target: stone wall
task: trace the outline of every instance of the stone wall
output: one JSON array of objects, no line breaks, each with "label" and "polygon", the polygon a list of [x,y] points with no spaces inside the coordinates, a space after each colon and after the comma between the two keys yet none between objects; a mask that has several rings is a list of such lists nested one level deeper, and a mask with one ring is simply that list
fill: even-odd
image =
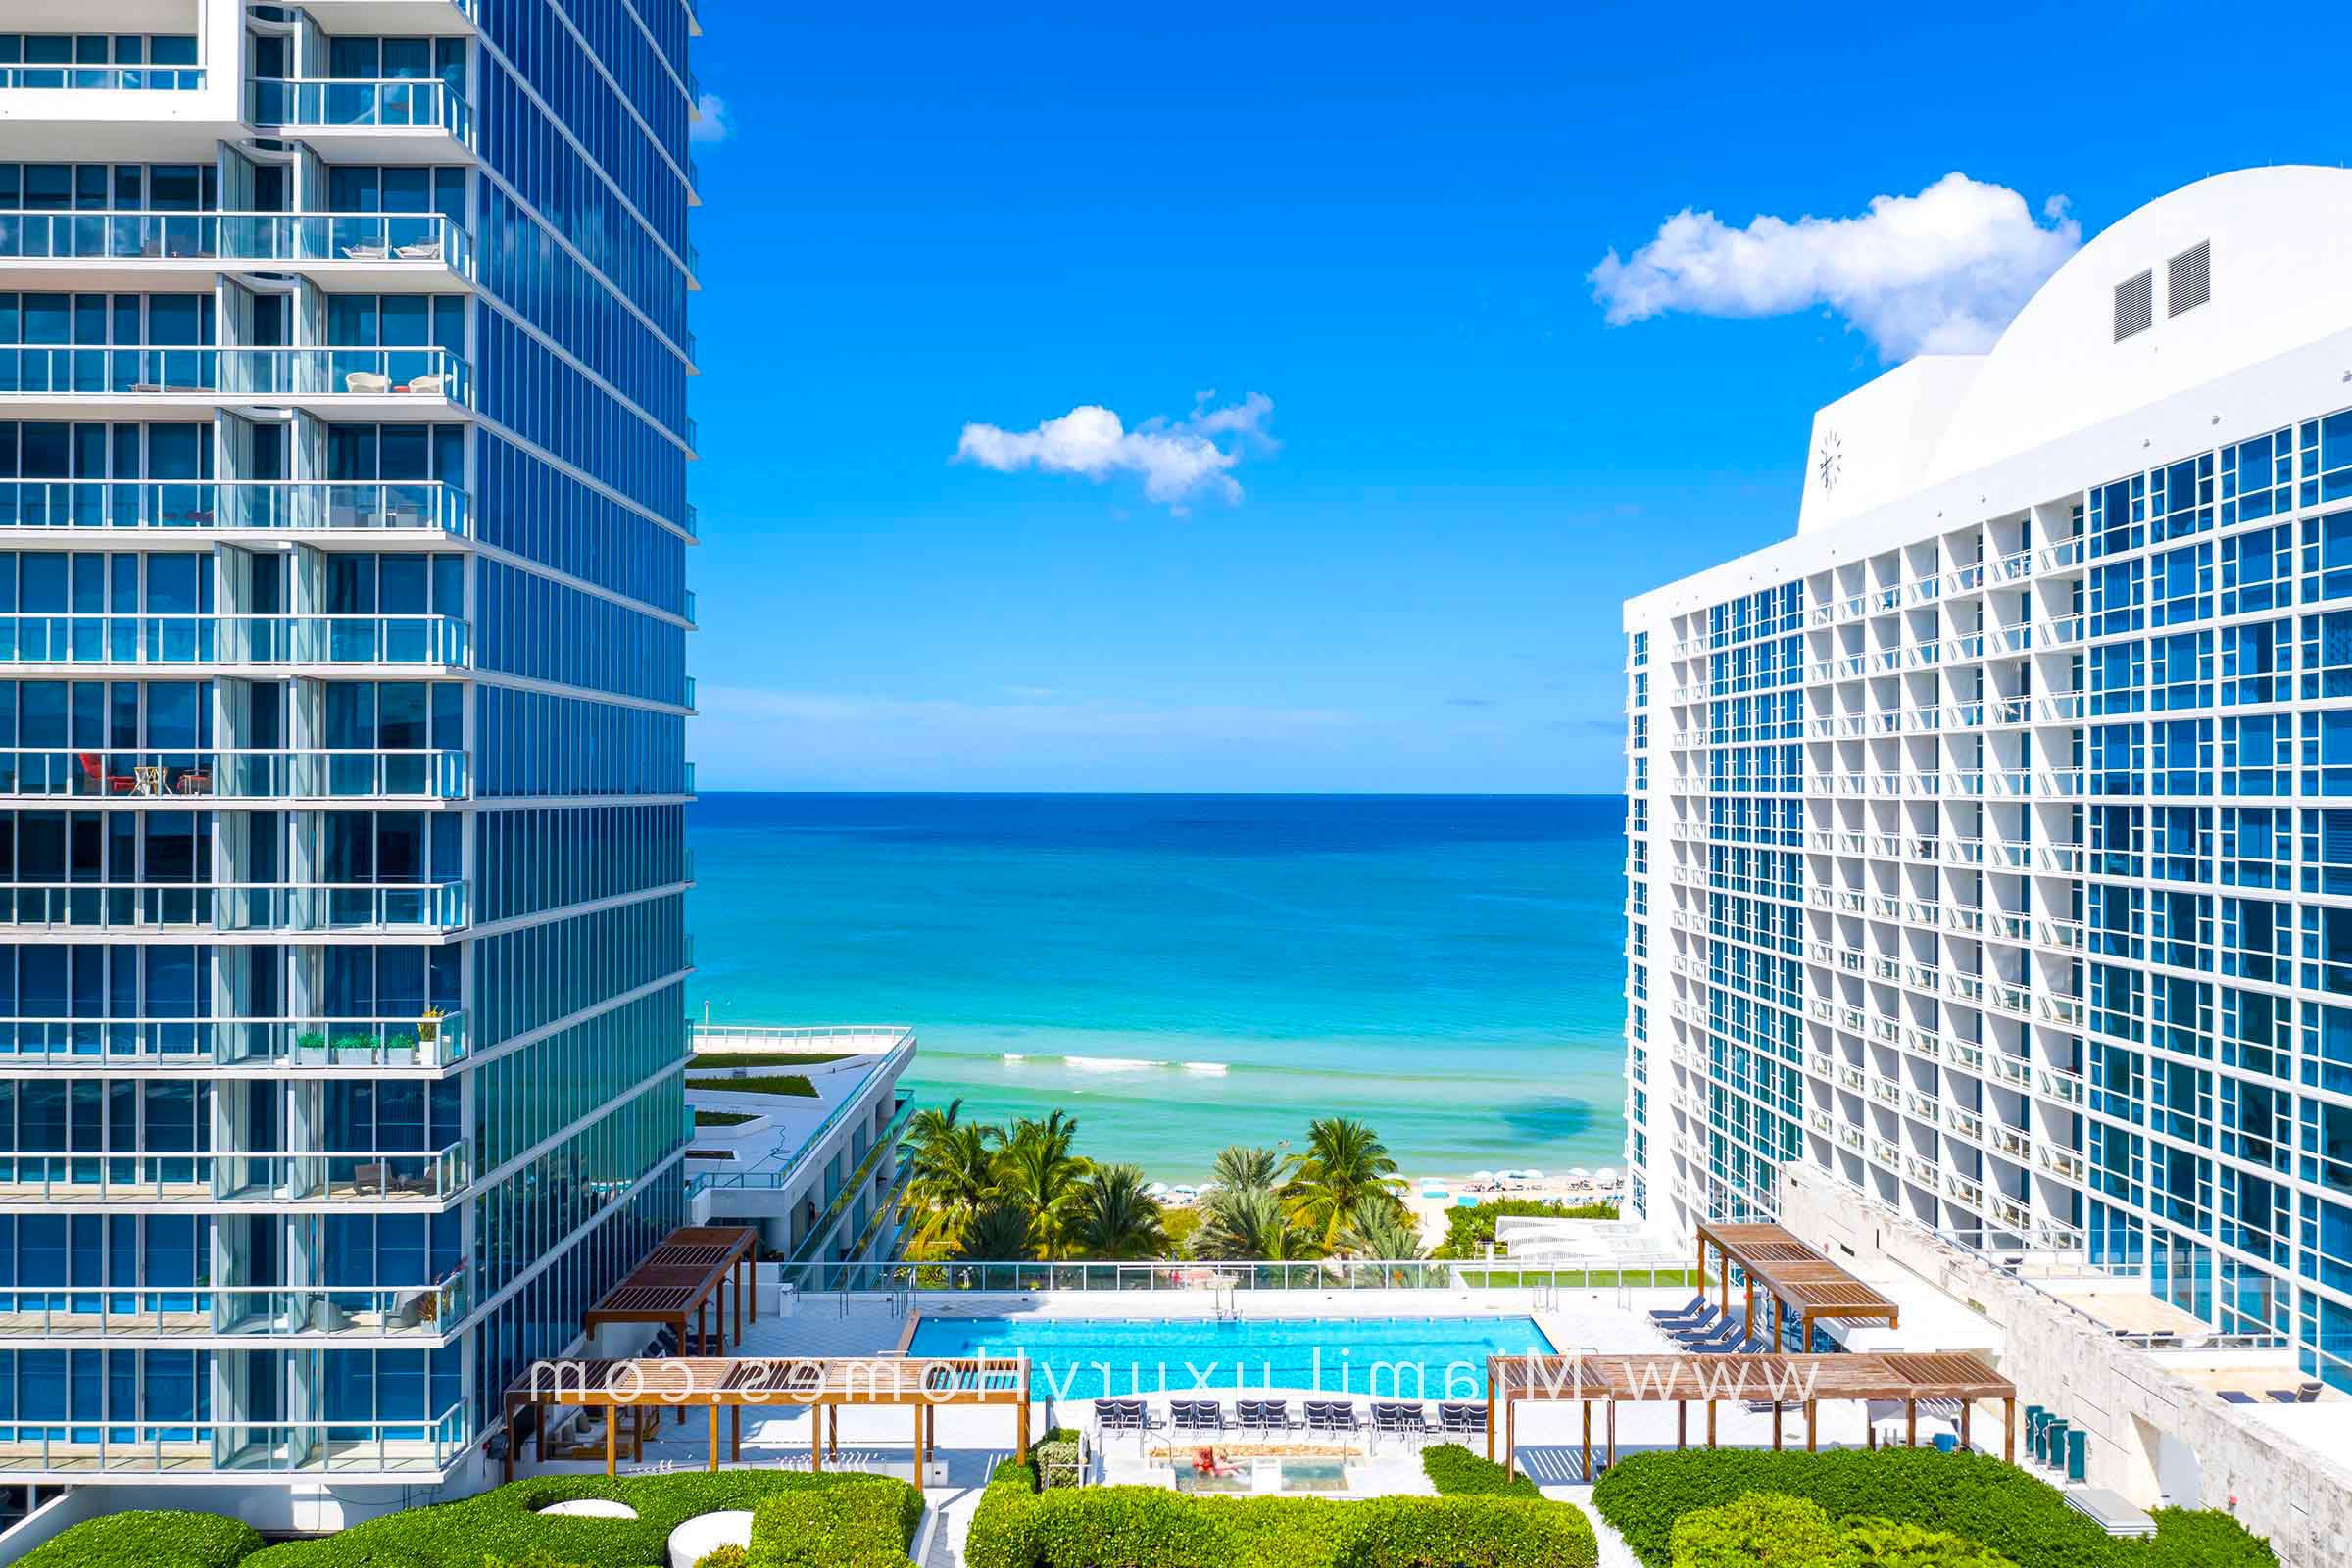
[{"label": "stone wall", "polygon": [[[1999,1370],[2018,1385],[2020,1414],[2031,1403],[2052,1408],[2087,1434],[2086,1479],[2146,1509],[2162,1505],[2229,1508],[2252,1531],[2269,1539],[2287,1568],[2313,1568],[2344,1562],[2352,1551],[2352,1442],[2339,1456],[2305,1446],[2172,1373],[2153,1354],[2120,1343],[2105,1325],[1826,1176],[1791,1164],[1780,1176],[1780,1222],[1832,1258],[1867,1275],[1908,1271],[1991,1322],[2003,1332]],[[1999,1412],[1979,1410],[1976,1430],[1981,1445],[1999,1430]]]}]

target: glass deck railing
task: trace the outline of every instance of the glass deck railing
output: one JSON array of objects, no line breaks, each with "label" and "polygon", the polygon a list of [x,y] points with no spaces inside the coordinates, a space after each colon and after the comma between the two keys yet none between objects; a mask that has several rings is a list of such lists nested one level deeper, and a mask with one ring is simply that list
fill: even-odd
[{"label": "glass deck railing", "polygon": [[206,72],[201,67],[83,65],[14,65],[0,66],[0,90],[144,90],[188,91],[199,90],[205,85]]},{"label": "glass deck railing", "polygon": [[0,527],[96,527],[434,529],[464,537],[470,529],[466,491],[462,486],[427,480],[335,481],[106,480],[0,479]]},{"label": "glass deck railing", "polygon": [[83,1480],[95,1473],[300,1473],[438,1475],[463,1459],[472,1434],[462,1402],[433,1420],[312,1422],[12,1420],[0,1423],[0,1472],[21,1475],[58,1474]]},{"label": "glass deck railing", "polygon": [[402,1067],[436,1068],[454,1065],[467,1055],[469,1032],[465,1014],[454,1011],[431,1017],[416,1015],[394,1019],[310,1019],[212,1018],[200,1019],[0,1018],[0,1069],[15,1071],[38,1067],[84,1068],[113,1065],[204,1065],[331,1069]]},{"label": "glass deck railing", "polygon": [[436,1338],[453,1331],[467,1311],[468,1294],[462,1272],[439,1284],[399,1287],[270,1286],[0,1287],[0,1343],[11,1337],[160,1337],[325,1334],[357,1337],[409,1336]]},{"label": "glass deck railing", "polygon": [[472,243],[467,232],[439,212],[375,214],[121,211],[79,209],[71,211],[0,210],[0,259],[251,260],[277,263],[355,261],[446,266],[466,277],[472,273]]},{"label": "glass deck railing", "polygon": [[0,1155],[0,1199],[39,1198],[43,1200],[370,1202],[411,1200],[443,1201],[461,1192],[472,1179],[471,1147],[463,1140],[439,1150],[279,1152],[89,1153],[34,1151]]},{"label": "glass deck railing", "polygon": [[462,881],[405,884],[0,884],[0,925],[116,929],[163,928],[229,931],[397,930],[454,930],[466,925],[470,884]]},{"label": "glass deck railing", "polygon": [[248,81],[249,117],[256,124],[313,126],[326,128],[439,128],[464,141],[471,138],[471,109],[465,99],[441,79],[426,77],[386,79],[253,78]]},{"label": "glass deck railing", "polygon": [[56,749],[0,751],[0,796],[105,798],[342,799],[410,798],[456,801],[469,795],[469,754],[461,750],[368,749],[108,751]]},{"label": "glass deck railing", "polygon": [[442,615],[196,615],[0,614],[0,662],[33,663],[244,664],[390,663],[462,667],[469,662],[468,622]]},{"label": "glass deck railing", "polygon": [[462,358],[436,346],[225,347],[215,345],[136,347],[0,347],[0,394],[97,395],[413,396],[471,405],[471,369]]}]

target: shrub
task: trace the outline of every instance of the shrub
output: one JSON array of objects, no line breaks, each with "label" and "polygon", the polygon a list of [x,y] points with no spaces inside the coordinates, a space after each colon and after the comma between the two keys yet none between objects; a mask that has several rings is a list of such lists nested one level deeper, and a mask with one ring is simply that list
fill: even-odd
[{"label": "shrub", "polygon": [[1078,1430],[1071,1428],[1056,1428],[1048,1432],[1042,1441],[1032,1447],[1032,1460],[1044,1487],[1077,1486],[1083,1479],[1077,1468],[1081,1450]]},{"label": "shrub", "polygon": [[1431,1446],[1422,1451],[1422,1467],[1440,1495],[1500,1494],[1523,1496],[1541,1496],[1540,1490],[1532,1478],[1508,1475],[1504,1466],[1490,1460],[1455,1443]]},{"label": "shrub", "polygon": [[1592,1568],[1599,1556],[1590,1522],[1573,1505],[1518,1496],[1387,1497],[1358,1501],[1274,1497],[1200,1497],[1152,1487],[1105,1487],[1040,1492],[1025,1466],[1002,1465],[975,1512],[964,1547],[968,1568]]},{"label": "shrub", "polygon": [[[266,1547],[246,1559],[240,1568],[483,1568],[484,1558],[507,1558],[533,1565],[538,1557],[571,1568],[641,1568],[667,1563],[667,1536],[689,1518],[715,1511],[752,1510],[770,1497],[827,1509],[817,1498],[835,1490],[872,1489],[897,1500],[910,1497],[919,1518],[920,1493],[904,1481],[853,1472],[808,1473],[736,1468],[719,1472],[606,1477],[600,1475],[551,1476],[516,1482],[465,1499],[402,1511],[357,1524],[331,1537]],[[543,1516],[537,1510],[553,1502],[589,1497],[616,1499],[636,1510],[637,1520]]]},{"label": "shrub", "polygon": [[820,1492],[774,1495],[760,1501],[754,1512],[749,1568],[825,1568],[854,1564],[858,1568],[905,1568],[925,1507],[920,1491],[908,1484],[884,1487],[839,1487]]},{"label": "shrub", "polygon": [[1855,1568],[1855,1557],[1824,1508],[1802,1497],[1755,1492],[1721,1506],[1690,1511],[1675,1521],[1671,1533],[1673,1568]]},{"label": "shrub", "polygon": [[698,1560],[693,1568],[750,1568],[752,1560],[744,1546],[726,1543]]},{"label": "shrub", "polygon": [[818,1094],[808,1076],[800,1074],[759,1074],[740,1077],[687,1077],[685,1087],[690,1090],[746,1094],[762,1094],[812,1098]]},{"label": "shrub", "polygon": [[1858,1568],[2017,1568],[2012,1562],[1980,1544],[1960,1537],[1880,1518],[1851,1518],[1841,1521],[1841,1527]]},{"label": "shrub", "polygon": [[243,1522],[223,1516],[193,1511],[154,1510],[112,1514],[73,1525],[17,1560],[24,1568],[231,1568],[264,1544],[259,1533]]},{"label": "shrub", "polygon": [[2150,1542],[2117,1540],[2067,1505],[2058,1490],[1990,1456],[1903,1447],[1808,1453],[1725,1449],[1644,1453],[1628,1456],[1602,1476],[1593,1491],[1592,1505],[1620,1534],[1644,1568],[1672,1568],[1674,1523],[1689,1512],[1727,1504],[1752,1492],[1781,1493],[1814,1501],[1834,1518],[1863,1517],[1951,1532],[2023,1568],[2276,1568],[2270,1549],[2225,1516],[2187,1512]]}]

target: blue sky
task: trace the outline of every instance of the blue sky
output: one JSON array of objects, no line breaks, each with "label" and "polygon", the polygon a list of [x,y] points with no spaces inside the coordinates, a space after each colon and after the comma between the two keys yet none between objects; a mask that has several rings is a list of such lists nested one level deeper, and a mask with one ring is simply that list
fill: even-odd
[{"label": "blue sky", "polygon": [[689,738],[705,788],[863,789],[1569,791],[1618,788],[1622,598],[1792,531],[1810,413],[1917,347],[1984,333],[2083,235],[2180,183],[2248,163],[2341,161],[2351,149],[2333,81],[2295,65],[2343,52],[2342,10],[2265,8],[2260,25],[2218,25],[2211,8],[2064,11],[1989,26],[1981,13],[1627,7],[1260,7],[1156,15],[1043,3],[1008,13],[920,4],[828,7],[707,5],[696,66],[715,104],[702,164],[700,340],[696,669],[705,712]]}]

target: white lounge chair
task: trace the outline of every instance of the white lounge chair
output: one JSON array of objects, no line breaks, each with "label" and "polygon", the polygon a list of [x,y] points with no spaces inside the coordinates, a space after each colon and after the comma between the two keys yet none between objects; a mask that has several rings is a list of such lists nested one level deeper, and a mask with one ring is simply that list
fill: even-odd
[{"label": "white lounge chair", "polygon": [[391,388],[391,381],[387,375],[375,372],[356,371],[347,373],[346,380],[347,390],[352,393],[377,395],[388,393]]},{"label": "white lounge chair", "polygon": [[415,376],[407,385],[405,390],[412,394],[439,396],[445,394],[446,378],[438,373]]}]

